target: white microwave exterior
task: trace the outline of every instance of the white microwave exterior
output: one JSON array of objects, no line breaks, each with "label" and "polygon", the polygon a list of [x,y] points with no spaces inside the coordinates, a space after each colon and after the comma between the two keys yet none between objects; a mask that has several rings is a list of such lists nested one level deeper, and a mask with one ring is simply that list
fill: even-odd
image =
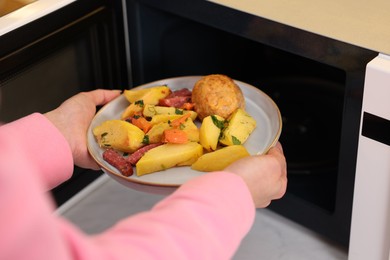
[{"label": "white microwave exterior", "polygon": [[366,71],[363,99],[358,151],[357,160],[351,227],[350,243],[348,255],[349,260],[365,260],[369,259],[378,260],[385,260],[390,259],[389,253],[390,245],[390,146],[366,137],[362,135],[363,113],[367,112],[390,121],[390,56],[380,54],[368,63]]}]

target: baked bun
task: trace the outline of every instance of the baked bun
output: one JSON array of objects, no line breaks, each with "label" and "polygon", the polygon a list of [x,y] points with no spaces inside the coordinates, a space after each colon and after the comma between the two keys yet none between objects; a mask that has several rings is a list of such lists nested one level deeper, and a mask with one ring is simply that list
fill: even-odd
[{"label": "baked bun", "polygon": [[245,110],[245,100],[241,90],[230,77],[220,74],[212,74],[202,78],[198,81],[195,84],[192,91],[192,102],[195,103],[195,110],[198,114],[200,120],[210,115],[218,115],[226,119],[237,109],[241,108]]}]

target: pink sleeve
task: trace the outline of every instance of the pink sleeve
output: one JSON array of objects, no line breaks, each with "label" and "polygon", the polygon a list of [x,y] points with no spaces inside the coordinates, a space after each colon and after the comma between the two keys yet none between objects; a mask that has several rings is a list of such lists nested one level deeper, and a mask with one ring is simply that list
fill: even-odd
[{"label": "pink sleeve", "polygon": [[[252,199],[246,186],[241,178],[233,174],[225,172],[208,173],[181,186],[177,191],[160,202],[149,211],[135,215],[123,220],[107,231],[95,236],[87,236],[70,223],[51,213],[54,207],[51,198],[41,191],[69,177],[72,166],[69,149],[56,129],[41,115],[34,115],[11,124],[0,127],[0,203],[2,210],[0,217],[0,259],[77,259],[81,260],[122,259],[230,259],[249,230],[254,220],[255,210]],[[27,148],[27,144],[33,147]]]},{"label": "pink sleeve", "polygon": [[95,238],[101,248],[107,247],[107,250],[111,249],[119,259],[124,259],[126,255],[133,255],[137,259],[231,259],[238,247],[241,241],[250,229],[253,223],[255,214],[255,208],[250,194],[242,179],[236,175],[225,172],[215,172],[203,175],[183,185],[174,193],[156,205],[151,211],[142,213],[122,221],[110,230]]},{"label": "pink sleeve", "polygon": [[[73,171],[73,161],[69,146],[58,130],[41,114],[34,114],[11,123],[0,126],[0,205],[1,210],[0,219],[0,259],[59,259],[57,255],[69,256],[68,250],[63,242],[57,222],[53,215],[54,203],[45,191],[69,178]],[[53,251],[58,253],[53,255]]]},{"label": "pink sleeve", "polygon": [[[46,190],[51,189],[69,178],[73,172],[73,160],[70,148],[64,137],[60,133],[42,114],[36,113],[20,119],[11,123],[0,126],[0,142],[8,142],[9,146],[6,151],[3,147],[4,152],[8,153],[15,150],[19,154],[17,162],[13,161],[7,163],[22,166],[27,159],[31,162],[33,162],[39,176],[44,185]],[[1,163],[5,163],[2,159]]]}]

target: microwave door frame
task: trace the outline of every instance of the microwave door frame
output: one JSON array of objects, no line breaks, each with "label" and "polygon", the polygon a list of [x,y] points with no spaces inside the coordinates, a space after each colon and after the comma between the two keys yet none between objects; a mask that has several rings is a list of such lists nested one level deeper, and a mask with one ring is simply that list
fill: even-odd
[{"label": "microwave door frame", "polygon": [[389,259],[390,237],[390,125],[390,56],[382,54],[379,55],[367,64],[361,118],[354,193],[351,225],[350,242],[348,256],[348,260],[358,260],[375,259],[380,260]]}]

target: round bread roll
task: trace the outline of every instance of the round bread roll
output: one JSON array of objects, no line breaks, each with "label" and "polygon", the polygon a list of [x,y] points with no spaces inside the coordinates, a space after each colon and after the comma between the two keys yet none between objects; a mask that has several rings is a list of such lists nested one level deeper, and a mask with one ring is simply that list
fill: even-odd
[{"label": "round bread roll", "polygon": [[245,100],[241,90],[230,77],[220,74],[212,74],[202,78],[196,82],[192,91],[192,102],[195,103],[195,110],[198,114],[200,120],[210,115],[218,115],[226,119],[237,109],[240,108],[245,109]]}]

